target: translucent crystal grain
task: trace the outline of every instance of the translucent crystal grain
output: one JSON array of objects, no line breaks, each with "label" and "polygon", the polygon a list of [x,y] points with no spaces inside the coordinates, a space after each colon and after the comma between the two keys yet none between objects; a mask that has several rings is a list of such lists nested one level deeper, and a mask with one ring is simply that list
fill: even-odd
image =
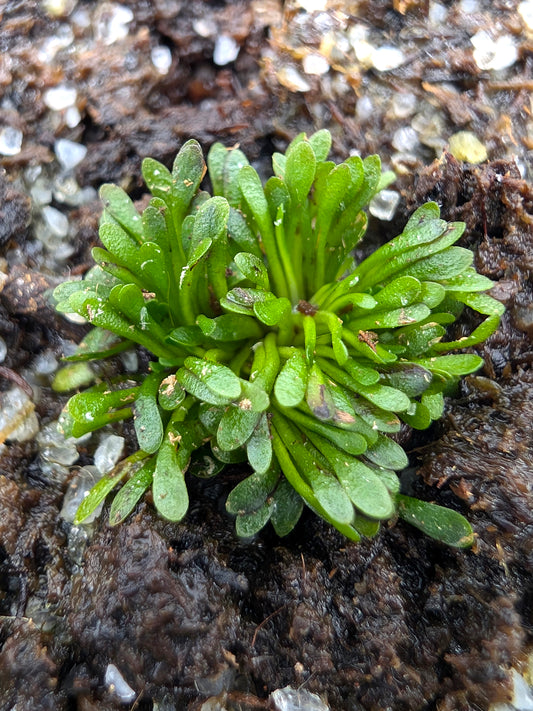
[{"label": "translucent crystal grain", "polygon": [[106,669],[104,681],[110,693],[119,699],[120,702],[124,704],[132,702],[136,698],[136,693],[128,684],[117,667],[113,664],[108,664]]},{"label": "translucent crystal grain", "polygon": [[77,440],[73,438],[65,438],[63,434],[58,431],[57,421],[52,421],[42,427],[36,439],[40,452],[41,458],[46,461],[68,467],[74,464],[79,459],[79,454],[76,443],[81,441],[81,438]]},{"label": "translucent crystal grain", "polygon": [[432,2],[432,0],[429,4],[428,17],[429,22],[434,25],[441,25],[447,19],[448,9],[444,5],[438,2]]},{"label": "translucent crystal grain", "polygon": [[410,126],[398,128],[394,133],[392,139],[392,145],[396,150],[405,152],[412,151],[417,145],[419,141],[417,132]]},{"label": "translucent crystal grain", "polygon": [[87,152],[87,147],[81,144],[65,139],[60,138],[55,142],[54,151],[59,162],[64,170],[71,170],[77,166],[84,158]]},{"label": "translucent crystal grain", "polygon": [[213,56],[213,60],[216,65],[223,66],[228,64],[236,60],[239,53],[240,47],[232,37],[227,35],[220,35],[216,38]]},{"label": "translucent crystal grain", "polygon": [[383,221],[390,221],[394,216],[400,200],[400,195],[398,192],[391,190],[382,190],[373,198],[369,204],[369,212],[375,217]]},{"label": "translucent crystal grain", "polygon": [[105,474],[112,470],[115,465],[119,460],[123,451],[125,442],[124,438],[116,435],[106,435],[101,441],[94,454],[94,463],[100,474]]},{"label": "translucent crystal grain", "polygon": [[59,364],[55,354],[52,350],[45,350],[36,357],[32,363],[32,369],[34,373],[40,376],[51,376],[57,369]]},{"label": "translucent crystal grain", "polygon": [[34,205],[39,206],[49,205],[52,200],[52,192],[48,178],[38,178],[33,184],[30,189],[30,196]]},{"label": "translucent crystal grain", "polygon": [[284,688],[276,690],[269,696],[273,711],[329,711],[329,706],[324,703],[319,696],[305,689],[300,689],[296,690],[288,686]]},{"label": "translucent crystal grain", "polygon": [[159,73],[163,75],[167,75],[172,63],[172,55],[170,49],[163,45],[155,46],[151,51],[151,59],[152,63]]},{"label": "translucent crystal grain", "polygon": [[4,339],[0,335],[0,363],[3,363],[7,355],[7,345]]},{"label": "translucent crystal grain", "polygon": [[[64,497],[60,516],[66,521],[70,523],[74,522],[78,508],[96,482],[100,479],[101,473],[93,466],[87,466],[79,469],[70,482]],[[84,519],[83,524],[87,525],[93,522],[100,513],[103,506],[103,502],[88,517]]]},{"label": "translucent crystal grain", "polygon": [[63,84],[51,88],[45,91],[43,97],[44,102],[49,109],[56,111],[62,111],[74,105],[77,98],[77,89]]},{"label": "translucent crystal grain", "polygon": [[76,106],[71,106],[66,109],[64,116],[64,120],[66,125],[70,128],[74,128],[80,123],[81,119],[81,115],[79,111]]},{"label": "translucent crystal grain", "polygon": [[51,206],[48,205],[43,208],[42,213],[46,226],[52,235],[56,237],[63,238],[67,236],[69,224],[68,219],[64,213]]},{"label": "translucent crystal grain", "polygon": [[306,92],[310,90],[311,86],[301,74],[291,65],[286,65],[281,68],[277,74],[278,81],[284,86],[294,92]]},{"label": "translucent crystal grain", "polygon": [[365,121],[371,118],[374,113],[375,109],[374,105],[369,96],[363,96],[357,100],[356,107],[356,118],[360,121]]},{"label": "translucent crystal grain", "polygon": [[533,711],[533,695],[529,686],[525,679],[514,669],[512,670],[513,688],[513,696],[512,703],[517,711]]},{"label": "translucent crystal grain", "polygon": [[394,94],[391,104],[391,112],[393,117],[400,119],[404,119],[412,115],[416,109],[418,100],[415,94],[410,92],[399,92]]},{"label": "translucent crystal grain", "polygon": [[6,156],[13,156],[18,154],[21,150],[23,138],[23,132],[11,126],[5,126],[0,129],[0,154]]}]

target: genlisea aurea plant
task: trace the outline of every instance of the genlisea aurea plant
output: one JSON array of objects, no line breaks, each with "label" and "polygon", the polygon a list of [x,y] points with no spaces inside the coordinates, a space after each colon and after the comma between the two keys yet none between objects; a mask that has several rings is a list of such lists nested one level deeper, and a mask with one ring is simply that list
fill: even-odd
[{"label": "genlisea aurea plant", "polygon": [[[280,537],[291,532],[306,505],[351,540],[376,535],[381,522],[399,516],[442,542],[465,548],[473,542],[472,527],[458,512],[403,495],[397,474],[409,461],[394,437],[402,423],[421,430],[443,415],[443,393],[461,376],[479,369],[483,359],[471,353],[454,353],[485,340],[497,327],[503,306],[485,293],[493,283],[473,269],[473,253],[456,245],[465,225],[441,220],[437,204],[427,203],[413,213],[402,233],[357,264],[353,254],[368,225],[364,207],[395,176],[381,172],[379,156],[351,157],[339,165],[327,159],[331,144],[330,132],[322,130],[310,136],[297,135],[284,154],[273,154],[273,175],[264,184],[241,150],[213,144],[205,162],[200,145],[191,139],[179,151],[171,171],[152,158],[144,159],[141,172],[153,198],[140,215],[125,191],[109,183],[99,190],[104,206],[99,232],[102,246],[92,250],[96,264],[82,280],[65,282],[54,290],[58,311],[81,314],[93,327],[68,361],[103,359],[128,348],[144,348],[152,355],[149,373],[101,382],[71,397],[59,420],[64,435],[77,437],[132,416],[139,449],[98,482],[79,508],[76,521],[82,522],[120,482],[110,508],[110,524],[122,522],[151,487],[155,507],[162,517],[176,522],[186,515],[189,503],[186,479],[192,470],[214,477],[229,462],[248,462],[250,472],[230,493],[226,503],[240,536],[252,536],[270,521]],[[486,316],[470,335],[446,341],[446,327],[458,319],[465,306]],[[207,169],[213,194],[200,188]]]}]

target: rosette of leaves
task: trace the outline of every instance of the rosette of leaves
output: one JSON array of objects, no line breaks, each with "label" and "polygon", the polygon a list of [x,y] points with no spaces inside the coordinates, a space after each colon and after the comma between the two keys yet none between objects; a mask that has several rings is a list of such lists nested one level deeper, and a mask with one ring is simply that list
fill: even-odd
[{"label": "rosette of leaves", "polygon": [[[93,327],[69,361],[100,359],[140,345],[152,355],[149,373],[144,377],[126,376],[98,383],[70,398],[60,418],[63,434],[76,437],[133,416],[139,449],[96,485],[77,511],[77,521],[83,520],[122,481],[110,507],[110,523],[122,522],[150,487],[156,509],[166,520],[181,520],[189,509],[186,475],[214,476],[228,463],[247,461],[251,472],[230,493],[226,504],[240,536],[251,536],[270,521],[281,537],[292,530],[306,505],[352,540],[375,535],[381,522],[398,515],[432,536],[453,546],[470,546],[473,531],[460,513],[403,495],[397,474],[409,461],[394,437],[402,423],[423,430],[442,415],[444,391],[460,377],[481,367],[479,355],[450,352],[479,343],[496,329],[503,307],[485,293],[493,283],[474,270],[472,252],[456,245],[465,225],[441,220],[437,204],[428,202],[413,214],[402,233],[357,265],[352,254],[367,229],[366,204],[395,176],[382,174],[379,157],[352,157],[338,165],[328,159],[331,136],[325,129],[311,136],[299,135],[283,154],[273,154],[273,175],[264,184],[241,150],[213,144],[206,161],[213,195],[200,188],[207,167],[197,141],[184,143],[171,170],[151,158],[144,159],[141,172],[153,198],[140,215],[123,189],[105,184],[100,192],[104,207],[99,234],[103,246],[92,250],[96,264],[82,280],[65,282],[55,289],[58,311],[81,314]],[[485,317],[472,333],[447,342],[446,329],[467,306]]]}]

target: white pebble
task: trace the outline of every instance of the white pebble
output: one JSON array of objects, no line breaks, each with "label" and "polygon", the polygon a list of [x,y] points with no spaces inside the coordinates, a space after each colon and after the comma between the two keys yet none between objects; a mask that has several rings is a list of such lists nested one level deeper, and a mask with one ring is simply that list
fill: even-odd
[{"label": "white pebble", "polygon": [[327,8],[327,0],[297,0],[298,5],[307,12],[309,13],[325,11]]},{"label": "white pebble", "polygon": [[374,112],[374,105],[371,99],[366,96],[362,96],[364,97],[359,98],[356,104],[356,118],[360,121],[365,121],[369,119],[373,116]]},{"label": "white pebble", "polygon": [[125,442],[124,438],[116,435],[106,435],[101,441],[94,454],[94,462],[95,466],[101,474],[105,474],[111,471],[120,458],[123,451]]},{"label": "white pebble", "polygon": [[323,55],[315,53],[309,53],[302,59],[302,65],[305,73],[311,75],[322,75],[328,72],[330,67],[328,60]]},{"label": "white pebble", "polygon": [[53,351],[51,350],[45,350],[35,358],[32,364],[32,369],[37,375],[48,376],[54,373],[58,367],[58,361]]},{"label": "white pebble", "polygon": [[98,14],[95,21],[95,35],[97,40],[103,41],[105,45],[110,45],[127,37],[129,32],[129,24],[134,18],[133,11],[128,7],[113,3],[107,3],[105,2],[100,5]]},{"label": "white pebble", "polygon": [[274,711],[329,711],[329,707],[323,702],[319,696],[304,689],[295,690],[289,686],[282,689],[278,689],[271,693],[269,698]]},{"label": "white pebble", "polygon": [[223,66],[228,64],[236,60],[240,50],[240,47],[232,37],[227,35],[220,35],[216,38],[213,56],[213,60],[216,65]]},{"label": "white pebble", "polygon": [[429,23],[433,25],[440,25],[446,21],[448,10],[445,6],[438,2],[430,2],[429,6],[428,17]]},{"label": "white pebble", "polygon": [[4,339],[0,336],[0,363],[4,362],[5,359],[7,355],[7,345]]},{"label": "white pebble", "polygon": [[512,703],[517,711],[533,711],[533,696],[529,686],[525,680],[514,668],[512,671],[512,675],[514,687],[513,691],[514,691]]},{"label": "white pebble", "polygon": [[32,200],[35,205],[40,206],[48,205],[52,200],[52,191],[48,180],[43,178],[38,178],[30,189],[30,195]]},{"label": "white pebble", "polygon": [[26,441],[34,437],[39,430],[39,424],[34,412],[34,404],[30,400],[27,393],[16,385],[9,390],[0,394],[0,444],[7,439],[19,441]]},{"label": "white pebble", "polygon": [[404,119],[412,115],[416,109],[418,100],[414,93],[406,92],[395,93],[392,99],[391,110],[393,117],[400,119]]},{"label": "white pebble", "polygon": [[62,167],[66,170],[71,170],[79,164],[84,158],[87,152],[87,147],[81,144],[65,139],[61,138],[55,141],[54,150],[56,156]]},{"label": "white pebble", "polygon": [[374,196],[369,204],[369,212],[378,219],[384,221],[390,221],[394,216],[400,200],[400,194],[396,191],[384,189]]},{"label": "white pebble", "polygon": [[0,131],[0,154],[7,156],[17,155],[21,150],[23,138],[23,133],[19,130],[10,126],[4,126]]},{"label": "white pebble", "polygon": [[377,49],[372,54],[372,66],[378,71],[388,71],[397,68],[403,64],[406,60],[404,53],[399,48],[389,45],[385,45]]},{"label": "white pebble", "polygon": [[43,208],[42,213],[46,226],[54,237],[63,238],[67,236],[69,224],[67,216],[54,207],[48,205]]},{"label": "white pebble", "polygon": [[77,90],[62,84],[51,88],[45,91],[43,96],[44,102],[49,109],[56,111],[62,111],[74,105],[77,98]]},{"label": "white pebble", "polygon": [[42,4],[46,12],[52,17],[60,17],[69,14],[73,9],[75,5],[75,0],[43,0]]},{"label": "white pebble", "polygon": [[80,112],[76,106],[71,106],[66,109],[64,116],[64,120],[67,127],[72,128],[76,127],[80,123],[81,119]]},{"label": "white pebble", "polygon": [[172,55],[170,50],[167,46],[161,45],[151,49],[151,60],[154,66],[160,74],[165,75],[168,73],[172,63]]},{"label": "white pebble", "polygon": [[192,26],[194,31],[201,37],[208,38],[216,35],[217,31],[216,25],[213,21],[208,18],[202,18],[193,21]]},{"label": "white pebble", "polygon": [[522,19],[529,30],[533,30],[533,0],[526,0],[518,5],[518,12],[522,18]]},{"label": "white pebble", "polygon": [[395,149],[402,152],[408,152],[413,150],[419,142],[417,132],[410,126],[398,128],[394,133],[392,139],[392,144]]},{"label": "white pebble", "polygon": [[105,683],[109,691],[119,699],[121,703],[130,703],[135,699],[136,695],[135,691],[128,684],[118,669],[114,664],[108,664],[105,674]]},{"label": "white pebble", "polygon": [[311,86],[301,74],[291,65],[287,65],[282,67],[277,74],[278,79],[281,84],[290,90],[296,92],[306,92],[310,90]]},{"label": "white pebble", "polygon": [[513,38],[509,35],[502,35],[494,40],[486,30],[482,30],[471,37],[471,42],[474,47],[473,55],[476,63],[481,70],[500,70],[511,66],[518,60],[518,49]]}]

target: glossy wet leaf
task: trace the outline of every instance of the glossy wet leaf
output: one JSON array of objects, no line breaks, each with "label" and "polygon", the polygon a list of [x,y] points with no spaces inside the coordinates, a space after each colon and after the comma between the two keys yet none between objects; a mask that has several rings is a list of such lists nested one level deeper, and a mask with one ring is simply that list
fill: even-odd
[{"label": "glossy wet leaf", "polygon": [[471,525],[463,516],[454,510],[402,495],[398,499],[398,510],[400,517],[434,539],[451,546],[461,548],[468,548],[474,543],[474,535]]},{"label": "glossy wet leaf", "polygon": [[306,392],[309,373],[307,363],[305,358],[300,350],[294,350],[281,369],[274,385],[274,393],[276,398],[281,405],[287,407],[297,407],[303,399]]},{"label": "glossy wet leaf", "polygon": [[259,419],[258,423],[251,435],[246,444],[247,455],[249,463],[256,472],[261,473],[266,472],[271,465],[272,461],[272,449],[271,436],[266,415],[262,414]]},{"label": "glossy wet leaf", "polygon": [[157,510],[163,517],[171,521],[179,521],[185,516],[189,503],[187,489],[183,473],[179,466],[175,438],[171,429],[165,435],[157,456],[152,485],[154,502]]},{"label": "glossy wet leaf", "polygon": [[134,411],[134,425],[138,443],[141,450],[150,453],[156,452],[160,447],[163,437],[164,431],[163,424],[159,410],[157,400],[157,396],[161,379],[160,375],[152,374],[145,378],[140,388],[135,402]]},{"label": "glossy wet leaf", "polygon": [[184,363],[185,367],[190,371],[213,392],[229,400],[237,399],[241,393],[241,381],[229,367],[215,363],[211,363],[202,359],[193,357],[188,357]]},{"label": "glossy wet leaf", "polygon": [[145,462],[138,471],[134,473],[120,489],[113,499],[110,509],[109,516],[109,524],[112,526],[117,525],[123,521],[128,517],[144,494],[152,484],[154,471],[156,462],[154,457]]}]

